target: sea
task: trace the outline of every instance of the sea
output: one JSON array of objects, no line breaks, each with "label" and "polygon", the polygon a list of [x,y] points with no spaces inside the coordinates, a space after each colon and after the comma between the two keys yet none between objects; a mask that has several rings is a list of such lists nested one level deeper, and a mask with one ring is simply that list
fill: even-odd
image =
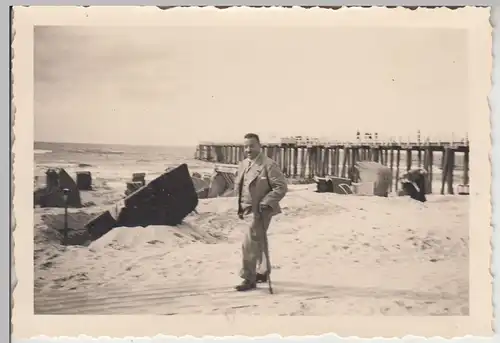
[{"label": "sea", "polygon": [[126,181],[130,181],[133,173],[146,173],[146,179],[151,180],[160,175],[168,168],[176,167],[184,163],[188,165],[190,172],[211,173],[214,167],[212,163],[205,162],[194,159],[196,147],[149,146],[115,145],[103,144],[62,143],[41,142],[34,142],[35,178],[44,176],[47,169],[52,168],[63,168],[72,176],[79,171],[90,171],[93,177],[105,180],[109,182],[115,182],[123,186]]}]

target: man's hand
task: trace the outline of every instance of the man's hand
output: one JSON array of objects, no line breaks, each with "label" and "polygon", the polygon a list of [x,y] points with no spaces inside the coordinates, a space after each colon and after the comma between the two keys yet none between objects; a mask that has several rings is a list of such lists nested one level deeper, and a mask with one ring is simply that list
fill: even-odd
[{"label": "man's hand", "polygon": [[265,210],[269,210],[272,208],[269,205],[265,204],[260,204],[259,207],[259,212],[261,213],[267,211]]}]

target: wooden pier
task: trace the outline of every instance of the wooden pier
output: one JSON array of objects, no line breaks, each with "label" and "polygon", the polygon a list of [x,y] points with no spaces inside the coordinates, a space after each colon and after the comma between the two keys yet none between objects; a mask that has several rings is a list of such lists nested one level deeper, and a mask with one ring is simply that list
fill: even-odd
[{"label": "wooden pier", "polygon": [[[390,190],[398,190],[401,175],[413,168],[424,168],[428,173],[426,193],[433,193],[432,181],[439,181],[440,186],[439,194],[455,194],[454,184],[469,186],[469,141],[461,142],[389,143],[341,143],[321,145],[302,145],[282,143],[263,144],[263,152],[269,157],[277,162],[286,177],[303,180],[311,180],[315,177],[335,176],[353,178],[352,172],[357,161],[371,161],[378,162],[390,168],[393,173],[393,183]],[[218,163],[231,164],[237,164],[244,159],[244,150],[242,145],[235,144],[209,143],[200,143],[197,148],[195,158],[200,160]],[[440,180],[432,180],[438,176]]]}]

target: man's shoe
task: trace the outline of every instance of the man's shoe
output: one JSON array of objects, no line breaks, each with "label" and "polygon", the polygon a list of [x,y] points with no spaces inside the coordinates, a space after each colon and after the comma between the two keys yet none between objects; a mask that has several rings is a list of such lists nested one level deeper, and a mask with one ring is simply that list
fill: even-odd
[{"label": "man's shoe", "polygon": [[268,280],[268,276],[267,272],[266,274],[261,274],[257,273],[256,278],[256,282],[259,283],[266,283]]},{"label": "man's shoe", "polygon": [[251,290],[256,289],[256,284],[255,282],[251,282],[247,280],[244,280],[241,284],[235,287],[236,290],[240,292],[248,291]]}]

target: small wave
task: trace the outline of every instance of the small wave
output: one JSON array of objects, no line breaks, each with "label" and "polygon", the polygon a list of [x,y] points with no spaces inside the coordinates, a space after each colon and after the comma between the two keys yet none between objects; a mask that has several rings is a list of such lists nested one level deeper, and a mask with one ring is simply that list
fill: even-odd
[{"label": "small wave", "polygon": [[43,154],[52,153],[52,150],[51,150],[35,149],[34,152],[34,154]]},{"label": "small wave", "polygon": [[95,148],[97,149],[86,148],[84,149],[68,149],[67,152],[74,153],[79,153],[83,154],[90,153],[101,154],[105,155],[108,154],[117,155],[121,155],[125,153],[124,151],[120,151],[103,149]]}]

